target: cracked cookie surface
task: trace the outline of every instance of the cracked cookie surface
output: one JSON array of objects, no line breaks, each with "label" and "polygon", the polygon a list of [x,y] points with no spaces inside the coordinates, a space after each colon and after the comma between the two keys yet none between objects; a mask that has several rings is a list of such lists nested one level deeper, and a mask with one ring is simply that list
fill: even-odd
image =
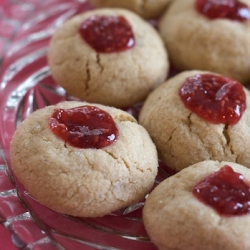
[{"label": "cracked cookie surface", "polygon": [[169,5],[170,4],[172,0],[128,0],[124,1],[110,0],[90,0],[91,3],[96,7],[114,7],[125,8],[135,12],[141,16],[146,19],[159,17]]},{"label": "cracked cookie surface", "polygon": [[[250,108],[246,109],[238,123],[234,125],[216,124],[209,123],[195,114],[185,107],[179,95],[179,89],[186,78],[197,74],[208,73],[203,71],[187,71],[178,74],[167,81],[150,94],[144,104],[139,117],[139,123],[143,125],[148,131],[157,147],[161,159],[170,167],[178,171],[192,164],[205,160],[232,161],[250,168],[250,153],[248,149],[250,144]],[[246,94],[246,106],[250,107],[250,95],[248,90],[243,87]]]},{"label": "cracked cookie surface", "polygon": [[[10,152],[13,170],[17,177],[24,186],[36,200],[55,211],[75,216],[90,217],[99,217],[139,201],[151,190],[157,173],[158,161],[156,149],[151,139],[145,129],[129,114],[121,110],[114,108],[96,104],[91,104],[84,102],[64,102],[54,106],[49,106],[34,112],[20,124],[12,139]],[[116,141],[112,144],[101,149],[87,149],[77,148],[66,143],[52,132],[49,126],[49,119],[55,109],[60,108],[64,109],[82,106],[85,105],[93,105],[109,113],[114,120],[119,131],[119,135]]]},{"label": "cracked cookie surface", "polygon": [[207,250],[222,249],[226,250],[249,249],[250,245],[248,233],[250,229],[250,214],[238,216],[222,216],[214,209],[198,200],[192,192],[195,186],[201,181],[211,174],[219,170],[226,165],[230,166],[234,171],[243,175],[245,181],[249,183],[250,179],[250,172],[248,168],[238,164],[230,162],[204,161],[193,165],[170,177],[159,184],[149,195],[145,203],[143,210],[143,220],[147,231],[151,239],[160,250],[167,249],[190,250]]},{"label": "cracked cookie surface", "polygon": [[[242,22],[224,18],[210,19],[198,12],[195,7],[195,0],[180,0],[178,1],[173,1],[171,5],[165,13],[161,17],[159,24],[159,31],[165,42],[169,55],[170,60],[174,67],[181,71],[186,70],[203,70],[212,71],[235,79],[244,84],[249,84],[250,80],[249,67],[250,69],[250,48],[249,44],[250,36],[250,19]],[[244,3],[250,8],[250,0],[241,0],[240,2]],[[234,6],[234,2],[226,1],[226,4]],[[219,1],[222,5],[224,3]],[[249,14],[246,12],[246,16]],[[215,1],[210,1],[215,3]]]},{"label": "cracked cookie surface", "polygon": [[[169,70],[168,55],[161,38],[157,31],[151,25],[135,14],[130,11],[121,9],[101,9],[97,10],[89,11],[83,14],[75,16],[66,22],[59,28],[55,32],[51,40],[48,51],[48,61],[52,75],[54,78],[68,93],[85,101],[98,103],[118,107],[126,107],[144,100],[151,91],[165,80]],[[135,40],[135,45],[131,48],[125,51],[108,53],[98,53],[84,41],[79,32],[79,28],[82,22],[88,18],[95,15],[110,16],[123,16],[129,23],[132,29]]]}]

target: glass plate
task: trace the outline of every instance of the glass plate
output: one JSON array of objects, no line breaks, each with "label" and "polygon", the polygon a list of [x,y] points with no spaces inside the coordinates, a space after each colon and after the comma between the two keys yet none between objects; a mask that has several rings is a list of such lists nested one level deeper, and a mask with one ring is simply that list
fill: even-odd
[{"label": "glass plate", "polygon": [[[49,40],[55,29],[67,19],[76,14],[91,9],[90,5],[84,0],[28,0],[17,2],[10,7],[2,5],[1,12],[5,15],[6,19],[0,21],[9,24],[15,34],[11,33],[7,25],[5,29],[0,32],[8,32],[2,36],[8,37],[12,42],[4,46],[8,49],[1,66],[0,85],[0,164],[0,223],[10,230],[15,247],[22,249],[80,249],[139,249],[148,250],[157,248],[150,241],[143,225],[141,214],[144,201],[138,203],[101,218],[78,218],[57,213],[43,206],[34,200],[18,181],[12,173],[9,156],[10,141],[18,124],[35,110],[51,104],[55,104],[61,101],[75,99],[67,94],[52,78],[46,59],[47,48]],[[160,163],[159,173],[155,184],[168,177],[171,173],[164,165]],[[138,104],[125,110],[136,116],[142,104]],[[8,18],[8,14],[12,14],[16,19]]]}]

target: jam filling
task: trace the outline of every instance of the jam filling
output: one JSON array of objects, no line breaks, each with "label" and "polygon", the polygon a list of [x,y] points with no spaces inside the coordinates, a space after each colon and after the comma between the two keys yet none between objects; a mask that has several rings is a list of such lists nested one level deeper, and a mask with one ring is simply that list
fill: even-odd
[{"label": "jam filling", "polygon": [[208,122],[216,124],[220,124],[232,125],[237,123],[240,119],[242,115],[246,108],[246,98],[245,93],[241,84],[235,80],[227,77],[210,74],[198,74],[187,78],[179,90],[179,94],[182,101],[187,108]]},{"label": "jam filling", "polygon": [[193,194],[202,202],[207,205],[213,208],[220,214],[224,216],[229,216],[249,214],[250,212],[250,188],[249,184],[244,179],[243,175],[233,171],[232,167],[226,165],[218,171],[210,175],[203,180],[195,186],[193,190]]},{"label": "jam filling", "polygon": [[99,149],[107,146],[113,143],[117,138],[118,134],[118,130],[114,121],[112,117],[105,111],[98,108],[94,106],[82,106],[69,109],[55,109],[52,115],[49,120],[49,124],[51,128],[53,133],[72,146],[79,148],[94,148]]},{"label": "jam filling", "polygon": [[250,11],[249,7],[245,4],[237,0],[196,0],[196,9],[202,14],[211,19],[222,18],[224,18],[242,22],[250,19]]},{"label": "jam filling", "polygon": [[83,39],[94,49],[98,52],[104,53],[121,52],[131,48],[135,45],[135,40],[133,32],[131,27],[127,20],[122,16],[92,16],[81,23],[79,31]]}]

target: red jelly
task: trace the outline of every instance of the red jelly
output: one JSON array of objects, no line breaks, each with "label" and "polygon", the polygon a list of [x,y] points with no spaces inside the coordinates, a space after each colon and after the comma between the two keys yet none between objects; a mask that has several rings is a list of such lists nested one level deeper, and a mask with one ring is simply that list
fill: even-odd
[{"label": "red jelly", "polygon": [[220,214],[225,216],[242,215],[250,213],[250,187],[248,183],[244,181],[244,177],[240,174],[233,171],[233,169],[229,166],[226,165],[218,171],[212,174],[196,185],[193,190],[193,194],[202,202],[207,205],[213,208]]},{"label": "red jelly", "polygon": [[49,123],[53,133],[59,137],[67,143],[75,147],[82,148],[94,148],[99,149],[107,146],[113,143],[117,138],[118,134],[118,130],[114,121],[112,117],[105,111],[98,108],[94,106],[82,106],[69,109],[56,109],[50,118]]},{"label": "red jelly", "polygon": [[186,79],[180,89],[179,94],[185,106],[190,110],[205,120],[211,123],[218,124],[220,123],[228,125],[232,125],[237,123],[240,119],[242,115],[246,108],[246,98],[245,93],[241,84],[235,80],[227,77],[210,74],[197,74]]},{"label": "red jelly", "polygon": [[196,9],[202,14],[206,16],[211,19],[221,18],[225,18],[233,20],[242,21],[249,20],[250,18],[250,11],[249,7],[245,4],[237,0],[196,0]]},{"label": "red jelly", "polygon": [[132,48],[135,44],[135,40],[133,32],[131,26],[123,16],[92,16],[84,21],[81,25],[79,30],[81,35],[86,42],[94,49],[98,52],[104,53],[119,52]]}]

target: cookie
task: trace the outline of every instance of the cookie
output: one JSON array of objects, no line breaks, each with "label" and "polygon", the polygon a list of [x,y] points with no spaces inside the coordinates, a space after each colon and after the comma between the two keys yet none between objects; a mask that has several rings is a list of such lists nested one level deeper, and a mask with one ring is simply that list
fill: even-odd
[{"label": "cookie", "polygon": [[[220,249],[227,250],[250,249],[250,245],[248,233],[250,229],[249,198],[249,192],[250,170],[242,165],[229,162],[204,161],[193,165],[170,177],[159,184],[149,195],[145,203],[143,210],[143,221],[147,231],[152,241],[160,250],[167,249],[190,250],[209,250]],[[206,192],[211,188],[212,192]],[[197,191],[200,192],[197,197]],[[210,197],[212,202],[208,201]],[[216,196],[217,198],[211,199]]]},{"label": "cookie", "polygon": [[48,63],[53,77],[68,93],[85,101],[123,108],[144,100],[153,89],[164,81],[168,73],[169,67],[168,56],[162,40],[159,34],[152,26],[137,15],[127,10],[119,9],[100,9],[86,12],[76,16],[64,23],[60,28],[55,31],[48,48]]},{"label": "cookie", "polygon": [[99,217],[143,199],[152,187],[157,173],[158,161],[155,147],[146,130],[128,113],[118,109],[101,105],[73,101],[64,102],[37,110],[24,120],[17,129],[11,142],[10,154],[12,167],[15,175],[34,198],[42,204],[58,212],[75,216],[88,217]]},{"label": "cookie", "polygon": [[179,171],[195,163],[205,160],[212,160],[236,162],[250,168],[250,154],[248,149],[250,144],[250,100],[249,91],[245,87],[235,80],[227,77],[210,72],[204,71],[187,71],[178,74],[168,80],[151,93],[145,102],[139,115],[139,123],[145,127],[152,138],[164,163],[174,170]]},{"label": "cookie", "polygon": [[[232,1],[226,1],[231,3],[231,7],[227,6],[223,1],[219,2],[208,0],[204,1],[194,0],[181,0],[179,1],[174,1],[168,9],[163,15],[159,23],[159,31],[164,40],[166,47],[168,51],[170,60],[174,67],[181,71],[186,70],[206,70],[219,73],[235,79],[244,84],[250,83],[250,72],[249,74],[250,63],[249,59],[250,55],[250,48],[249,44],[250,38],[250,0]],[[198,11],[198,5],[200,9],[208,10],[205,13]]]},{"label": "cookie", "polygon": [[155,18],[159,17],[169,5],[171,1],[172,0],[151,0],[149,1],[135,0],[119,1],[113,0],[90,0],[90,4],[91,3],[96,7],[116,7],[128,9],[135,12],[136,13],[146,19]]}]

